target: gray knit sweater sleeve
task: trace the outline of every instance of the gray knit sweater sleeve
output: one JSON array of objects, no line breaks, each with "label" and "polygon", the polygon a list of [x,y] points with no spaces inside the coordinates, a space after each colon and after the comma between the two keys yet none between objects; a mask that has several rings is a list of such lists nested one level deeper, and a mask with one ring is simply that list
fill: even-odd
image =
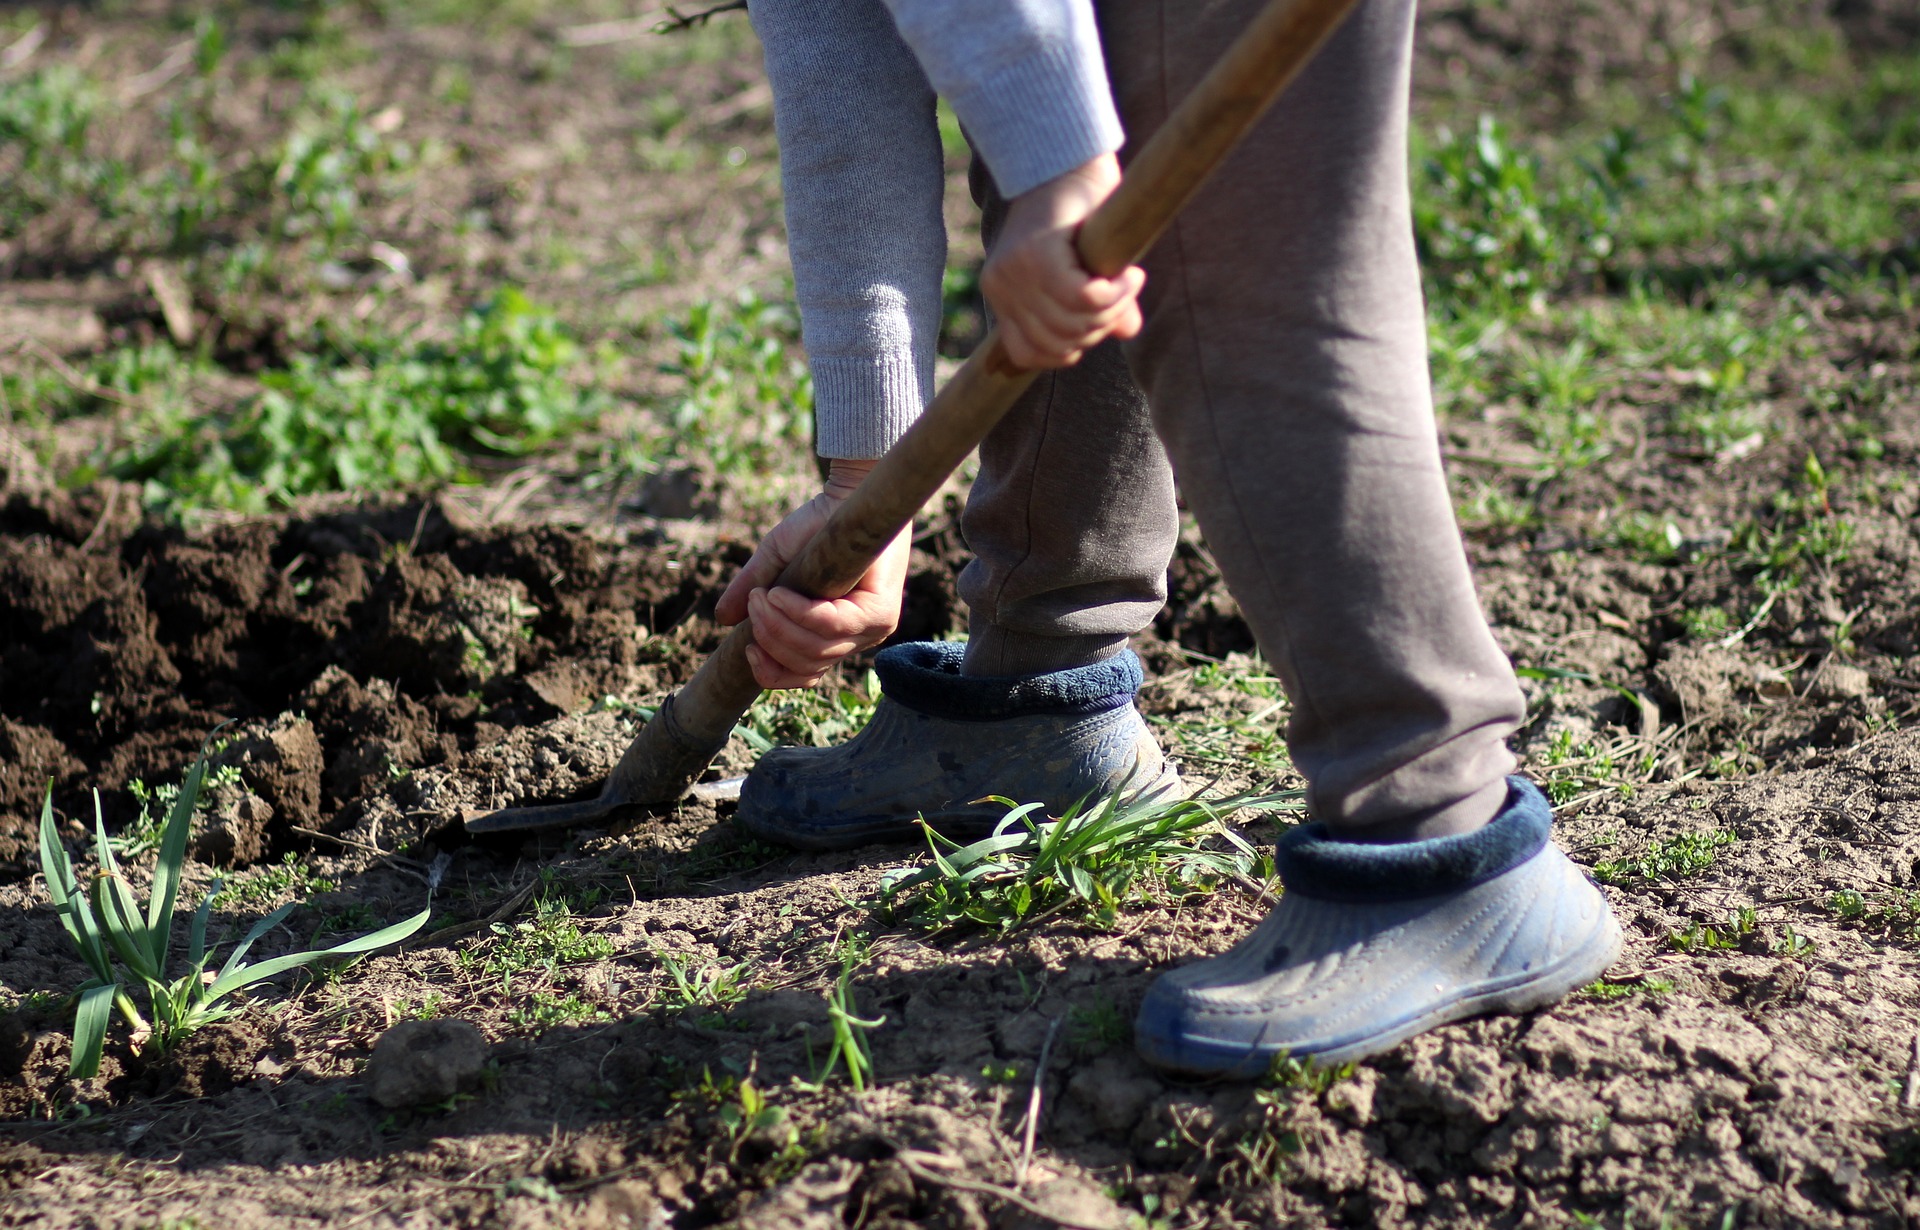
[{"label": "gray knit sweater sleeve", "polygon": [[1092,0],[884,0],[936,90],[949,101],[1006,197],[1011,198],[1101,154],[1118,150],[1124,138],[1106,77]]},{"label": "gray knit sweater sleeve", "polygon": [[752,0],[750,14],[762,43],[774,101],[795,286],[815,385],[816,450],[829,458],[877,458],[907,429],[931,396],[946,242],[941,212],[944,178],[933,87],[946,95],[1007,196],[1016,195],[1121,144],[1121,132],[1108,89],[1089,0]]}]

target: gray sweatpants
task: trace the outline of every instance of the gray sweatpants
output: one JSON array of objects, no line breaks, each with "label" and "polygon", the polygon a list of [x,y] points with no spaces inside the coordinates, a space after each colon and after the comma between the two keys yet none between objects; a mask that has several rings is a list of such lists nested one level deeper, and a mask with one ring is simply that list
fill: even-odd
[{"label": "gray sweatpants", "polygon": [[[1413,0],[1366,0],[1146,259],[1145,332],[1130,344],[1101,346],[1076,368],[1044,377],[986,442],[963,528],[976,558],[960,578],[972,621],[967,670],[988,675],[1079,665],[1112,653],[1159,611],[1177,528],[1175,479],[1294,708],[1287,738],[1315,816],[1353,837],[1429,837],[1478,827],[1498,809],[1514,759],[1504,743],[1525,712],[1511,668],[1483,621],[1447,495],[1431,406],[1421,289],[1413,244],[1406,170]],[[1261,0],[1099,0],[1108,71],[1133,150],[1148,136],[1251,17]],[[978,171],[990,241],[1005,210]]]}]

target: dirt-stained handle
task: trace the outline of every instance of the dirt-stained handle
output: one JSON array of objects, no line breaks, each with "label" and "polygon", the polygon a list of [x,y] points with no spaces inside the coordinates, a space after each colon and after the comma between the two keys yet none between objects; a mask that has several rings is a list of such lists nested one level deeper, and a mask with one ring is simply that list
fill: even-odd
[{"label": "dirt-stained handle", "polygon": [[[1092,272],[1111,277],[1142,258],[1170,221],[1344,18],[1357,0],[1271,0],[1220,61],[1133,158],[1120,187],[1084,223],[1076,240],[1082,263]],[[1008,410],[1037,374],[1014,367],[996,331],[991,332],[908,432],[891,448],[776,582],[815,597],[836,598],[850,591],[886,547]],[[744,651],[753,640],[748,623],[735,628],[689,682],[637,737],[608,782],[602,801],[636,805],[664,804],[680,796],[760,693]]]},{"label": "dirt-stained handle", "polygon": [[[1017,399],[1037,374],[1013,366],[996,331],[991,331],[917,421],[834,512],[828,522],[781,573],[776,583],[814,597],[839,597],[850,591],[872,566],[880,554]],[[722,743],[761,691],[744,652],[752,640],[749,623],[736,626],[675,698],[674,718],[691,738]]]}]

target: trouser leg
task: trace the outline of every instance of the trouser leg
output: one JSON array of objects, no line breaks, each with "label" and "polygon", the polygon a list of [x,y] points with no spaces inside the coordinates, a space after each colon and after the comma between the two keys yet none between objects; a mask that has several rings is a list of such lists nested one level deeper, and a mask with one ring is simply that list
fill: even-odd
[{"label": "trouser leg", "polygon": [[[980,469],[963,514],[962,530],[974,556],[959,578],[959,592],[970,607],[970,637],[964,672],[983,675],[1025,674],[1083,666],[1119,651],[1131,635],[1147,627],[1166,599],[1166,571],[1179,531],[1171,469],[1153,428],[1148,408],[1117,343],[1093,348],[1074,368],[1043,374],[980,446]],[[973,178],[976,199],[983,207],[983,235],[990,249],[1004,220],[1005,206],[977,161]]]},{"label": "trouser leg", "polygon": [[[1411,231],[1405,146],[1413,0],[1366,0],[1148,256],[1144,332],[1127,350],[1186,499],[1268,659],[1294,702],[1288,739],[1316,816],[1342,832],[1381,838],[1437,835],[1476,828],[1498,809],[1513,759],[1504,742],[1524,714],[1517,684],[1478,607],[1444,481],[1430,400],[1421,291]],[[1260,0],[1101,0],[1102,34],[1129,140],[1141,142],[1249,21]]]}]

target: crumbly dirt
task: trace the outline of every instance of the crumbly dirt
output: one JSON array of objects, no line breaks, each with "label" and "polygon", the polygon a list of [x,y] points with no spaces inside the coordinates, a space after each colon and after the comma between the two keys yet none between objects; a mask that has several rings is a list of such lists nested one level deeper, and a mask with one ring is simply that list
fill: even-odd
[{"label": "crumbly dirt", "polygon": [[[1765,444],[1732,460],[1651,449],[1635,425],[1672,408],[1677,380],[1653,373],[1611,415],[1614,455],[1526,493],[1545,528],[1469,528],[1483,600],[1501,642],[1526,671],[1531,713],[1516,747],[1561,803],[1558,838],[1580,863],[1603,869],[1630,943],[1608,981],[1543,1013],[1448,1026],[1332,1079],[1265,1088],[1170,1081],[1134,1058],[1125,1026],[1158,971],[1229,947],[1267,908],[1248,886],[1127,905],[1109,928],[1066,913],[1001,937],[880,922],[867,905],[911,848],[799,856],[742,840],[722,804],[691,803],[627,830],[473,841],[459,827],[465,809],[576,797],[595,788],[649,706],[688,677],[717,639],[711,608],[756,528],[709,500],[657,492],[643,518],[583,505],[536,522],[489,495],[310,505],[287,515],[179,527],[142,516],[137,491],[102,484],[66,490],[0,431],[0,1000],[0,1227],[1016,1227],[1627,1226],[1901,1227],[1920,1215],[1920,537],[1920,313],[1873,310],[1822,286],[1787,286],[1812,329]],[[265,955],[327,942],[434,905],[428,932],[339,973],[278,980],[163,1058],[136,1051],[117,1027],[96,1080],[68,1082],[70,990],[85,978],[36,877],[35,830],[47,789],[70,849],[81,850],[95,804],[115,832],[139,814],[133,784],[173,782],[217,728],[216,763],[232,768],[196,838],[187,889],[306,877],[215,911],[229,935],[283,900],[307,903],[261,943]],[[513,263],[560,219],[624,201],[638,227],[702,261],[702,293],[730,291],[778,261],[770,189],[758,178],[700,200],[629,172],[623,89],[604,54],[469,35],[399,30],[393,56],[359,67],[410,101],[407,56],[456,56],[474,72],[471,123],[495,134],[445,171],[491,220],[464,264],[430,218],[401,221],[421,258],[482,280],[523,273],[549,295],[570,293],[578,273]],[[1423,16],[1419,83],[1426,100],[1481,86],[1564,107],[1620,77],[1738,55],[1771,6],[1436,3]],[[1215,672],[1259,674],[1251,633],[1192,531],[1173,560],[1168,608],[1137,644],[1154,675],[1141,707],[1169,730],[1198,719],[1285,718]],[[1756,618],[1755,577],[1713,544],[1795,486],[1810,451],[1823,457],[1853,544]],[[69,219],[0,253],[0,264],[123,343],[162,329],[158,306]],[[486,1040],[485,1068],[437,1104],[388,1108],[373,1099],[367,1063],[390,1028],[418,1020],[469,1022]],[[902,638],[964,629],[954,578],[966,557],[951,500],[919,526]],[[851,1007],[873,1027],[874,1087],[810,1083],[827,1053],[840,942],[868,936]],[[688,67],[676,87],[763,162],[770,127],[750,63]],[[1458,480],[1522,492],[1497,414],[1444,427]],[[222,325],[222,363],[270,363],[292,322],[349,309],[357,291]],[[1910,4],[1848,0],[1806,22],[1881,44],[1917,37]],[[503,975],[493,963],[566,900],[577,941],[568,959]],[[739,1002],[679,1009],[668,960],[694,971],[745,970]],[[1683,545],[1657,560],[1611,535],[1628,511],[1670,520]],[[1836,414],[1786,394],[1870,376],[1875,400]],[[1712,857],[1688,875],[1634,867],[1689,835]],[[62,41],[143,18],[128,9],[58,13]],[[680,286],[602,304],[610,319],[654,310]],[[783,1117],[742,1124],[744,1076]],[[279,10],[262,6],[236,36],[270,42]],[[736,739],[712,773],[741,773],[754,753]],[[1869,462],[1849,449],[1864,422],[1884,452]],[[549,137],[587,98],[596,125]],[[1688,622],[1717,609],[1729,622],[1707,637]]]}]

